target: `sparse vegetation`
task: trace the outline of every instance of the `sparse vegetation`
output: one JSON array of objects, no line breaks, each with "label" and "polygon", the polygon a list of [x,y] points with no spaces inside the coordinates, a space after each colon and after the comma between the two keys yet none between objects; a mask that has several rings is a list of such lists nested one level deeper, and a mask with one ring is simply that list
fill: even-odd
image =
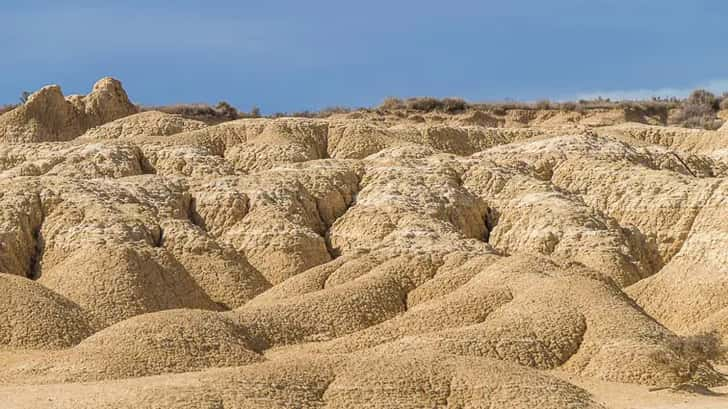
[{"label": "sparse vegetation", "polygon": [[671,124],[678,125],[690,128],[697,128],[713,130],[720,128],[723,122],[715,115],[720,108],[721,102],[714,94],[702,89],[699,89],[692,92],[690,96],[681,102],[678,112],[670,120]]},{"label": "sparse vegetation", "polygon": [[721,342],[721,337],[716,331],[683,337],[682,348],[683,352],[688,356],[693,358],[696,361],[708,361],[713,360],[719,357],[725,352]]},{"label": "sparse vegetation", "polygon": [[551,106],[551,101],[547,100],[541,100],[536,103],[537,110],[538,109],[546,110],[551,109],[552,105]]},{"label": "sparse vegetation", "polygon": [[[6,104],[4,105],[0,105],[0,115],[1,115],[14,109],[20,105],[18,104]],[[30,96],[32,93],[27,91],[23,91],[19,97],[20,104],[24,104]]]},{"label": "sparse vegetation", "polygon": [[[728,92],[717,96],[705,90],[696,90],[686,99],[656,97],[649,100],[633,101],[629,100],[619,101],[603,98],[587,100],[556,102],[545,99],[534,102],[506,101],[500,102],[468,102],[460,98],[413,97],[404,99],[393,97],[386,98],[379,106],[372,108],[352,108],[340,106],[329,107],[319,110],[310,110],[290,112],[279,112],[263,116],[258,106],[253,106],[250,112],[242,112],[227,102],[222,100],[215,106],[204,104],[179,104],[164,106],[149,106],[141,107],[141,111],[156,110],[202,121],[212,125],[241,118],[280,117],[324,118],[337,114],[344,114],[354,112],[365,112],[394,115],[405,117],[409,115],[436,112],[448,114],[458,114],[469,110],[489,112],[496,115],[505,115],[512,110],[553,110],[584,113],[594,110],[607,110],[618,109],[625,110],[628,118],[646,115],[657,119],[660,123],[686,127],[716,130],[724,123],[717,115],[718,110],[728,110]],[[10,111],[16,105],[6,105],[0,108],[0,113]]]},{"label": "sparse vegetation", "polygon": [[21,103],[21,104],[25,104],[29,98],[32,94],[31,92],[27,91],[23,91],[20,96],[19,99]]},{"label": "sparse vegetation", "polygon": [[725,92],[720,98],[719,106],[720,110],[728,110],[728,92]]},{"label": "sparse vegetation", "polygon": [[593,110],[623,109],[630,115],[645,114],[659,119],[663,123],[674,125],[692,128],[698,128],[714,130],[719,128],[724,122],[717,117],[717,112],[722,109],[728,109],[728,92],[719,97],[705,90],[696,90],[686,99],[656,97],[650,100],[634,101],[614,101],[603,98],[588,100],[557,102],[542,100],[535,102],[525,102],[509,101],[501,102],[469,103],[461,99],[451,98],[438,99],[431,97],[420,97],[404,99],[388,97],[377,107],[377,111],[384,113],[393,113],[397,111],[413,111],[421,113],[440,112],[453,114],[469,110],[487,111],[497,115],[505,115],[508,111],[517,110],[557,110],[582,113]]},{"label": "sparse vegetation", "polygon": [[[314,118],[326,118],[331,116],[335,114],[344,114],[349,113],[353,111],[353,109],[347,107],[339,106],[330,107],[324,108],[318,111],[309,111],[309,110],[286,113],[287,112],[277,112],[269,116],[274,118],[287,117]],[[365,108],[361,108],[358,110],[365,110]]]},{"label": "sparse vegetation", "polygon": [[149,111],[154,110],[172,114],[177,114],[189,119],[199,120],[212,125],[232,120],[244,118],[256,118],[261,116],[259,107],[255,106],[252,108],[250,113],[241,112],[229,103],[225,101],[220,101],[215,107],[203,103],[194,104],[179,104],[163,106],[144,106],[140,107],[140,111]]},{"label": "sparse vegetation", "polygon": [[387,97],[382,103],[379,107],[379,109],[384,110],[391,110],[402,109],[404,108],[404,104],[402,100],[398,98],[392,97]]},{"label": "sparse vegetation", "polygon": [[390,111],[393,110],[410,110],[424,112],[440,111],[450,113],[458,113],[466,110],[470,107],[465,100],[458,98],[447,98],[439,99],[431,97],[415,97],[404,100],[398,98],[390,97],[385,99],[378,109]]},{"label": "sparse vegetation", "polygon": [[176,105],[160,106],[149,106],[141,107],[141,111],[150,111],[154,110],[172,114],[177,114],[189,119],[200,120],[207,123],[212,124],[223,122],[227,120],[224,115],[217,111],[212,106],[205,104],[174,104]]},{"label": "sparse vegetation", "polygon": [[221,115],[229,120],[234,120],[239,118],[239,113],[237,109],[225,101],[221,101],[215,106],[215,111]]},{"label": "sparse vegetation", "polygon": [[526,102],[510,101],[500,102],[470,103],[458,98],[450,98],[438,99],[430,97],[423,97],[403,99],[388,97],[376,108],[380,111],[408,110],[422,112],[440,111],[450,113],[458,113],[469,109],[474,110],[489,111],[501,116],[511,110],[543,110],[548,109],[570,111],[582,111],[600,109],[627,109],[640,110],[650,114],[666,113],[671,109],[677,108],[680,104],[679,99],[663,99],[657,98],[646,101],[612,101],[608,99],[581,100],[574,102],[554,102],[547,100],[543,100],[536,102]]},{"label": "sparse vegetation", "polygon": [[726,352],[721,340],[721,336],[715,331],[695,335],[679,337],[674,342],[674,350],[678,352],[684,359],[682,365],[677,371],[690,383],[700,382],[705,375],[706,363],[719,359]]}]

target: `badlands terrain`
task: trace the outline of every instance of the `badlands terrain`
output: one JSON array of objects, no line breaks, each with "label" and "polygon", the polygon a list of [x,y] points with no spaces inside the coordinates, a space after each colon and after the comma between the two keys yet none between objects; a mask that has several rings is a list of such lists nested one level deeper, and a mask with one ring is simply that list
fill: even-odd
[{"label": "badlands terrain", "polygon": [[156,111],[139,112],[116,79],[100,79],[87,96],[64,96],[56,85],[38,90],[26,103],[0,116],[0,292],[0,408],[9,408],[555,408],[728,408],[728,193],[728,125],[717,131],[665,127],[655,118],[614,109],[579,112],[552,110],[469,111],[459,114],[362,111],[321,118],[240,119],[215,125]]}]

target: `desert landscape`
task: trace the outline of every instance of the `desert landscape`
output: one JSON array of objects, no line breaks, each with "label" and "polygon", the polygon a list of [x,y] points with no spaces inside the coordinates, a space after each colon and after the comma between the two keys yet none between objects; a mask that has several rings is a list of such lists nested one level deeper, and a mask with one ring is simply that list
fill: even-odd
[{"label": "desert landscape", "polygon": [[440,105],[423,109],[393,99],[375,109],[331,111],[324,115],[228,118],[212,120],[135,106],[118,79],[102,78],[87,95],[65,96],[59,86],[46,86],[0,116],[0,291],[0,408],[572,408],[728,408],[728,124],[709,130],[669,125],[667,112],[618,104],[580,109],[559,105],[487,108]]}]

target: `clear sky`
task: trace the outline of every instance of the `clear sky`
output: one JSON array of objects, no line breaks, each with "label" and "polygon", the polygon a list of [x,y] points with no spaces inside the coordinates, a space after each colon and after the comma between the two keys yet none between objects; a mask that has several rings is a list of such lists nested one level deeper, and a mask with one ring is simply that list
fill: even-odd
[{"label": "clear sky", "polygon": [[728,0],[417,0],[322,1],[318,0],[106,1],[62,1],[0,0],[0,103],[14,103],[22,90],[34,90],[48,83],[59,83],[66,93],[86,93],[96,79],[109,75],[119,78],[134,101],[146,105],[227,100],[244,111],[257,104],[265,112],[315,109],[333,105],[358,106],[376,105],[386,96],[460,96],[473,101],[563,99],[599,95],[634,98],[660,94],[683,94],[696,86],[728,91]]}]

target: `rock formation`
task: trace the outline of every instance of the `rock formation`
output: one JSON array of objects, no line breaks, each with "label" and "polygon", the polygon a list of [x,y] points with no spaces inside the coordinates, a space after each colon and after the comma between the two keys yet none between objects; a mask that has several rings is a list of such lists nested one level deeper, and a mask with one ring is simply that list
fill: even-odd
[{"label": "rock formation", "polygon": [[555,371],[577,378],[655,386],[698,384],[709,387],[727,384],[715,365],[728,357],[694,342],[715,332],[718,343],[728,344],[728,170],[726,133],[627,123],[620,113],[574,114],[513,111],[502,117],[478,111],[454,116],[396,117],[367,112],[321,119],[243,119],[212,126],[161,112],[137,113],[117,80],[103,79],[88,96],[64,98],[58,87],[44,87],[22,106],[0,117],[0,288],[7,294],[0,303],[0,401],[11,407],[38,407],[52,399],[55,408],[219,407],[423,407],[604,408],[587,391],[554,376]]},{"label": "rock formation", "polygon": [[61,88],[56,85],[47,86],[32,94],[23,105],[0,116],[0,142],[36,142],[67,141],[77,137],[90,128],[136,113],[138,109],[130,101],[120,82],[112,78],[103,78],[94,85],[91,93],[85,96],[74,95],[64,98]]}]

